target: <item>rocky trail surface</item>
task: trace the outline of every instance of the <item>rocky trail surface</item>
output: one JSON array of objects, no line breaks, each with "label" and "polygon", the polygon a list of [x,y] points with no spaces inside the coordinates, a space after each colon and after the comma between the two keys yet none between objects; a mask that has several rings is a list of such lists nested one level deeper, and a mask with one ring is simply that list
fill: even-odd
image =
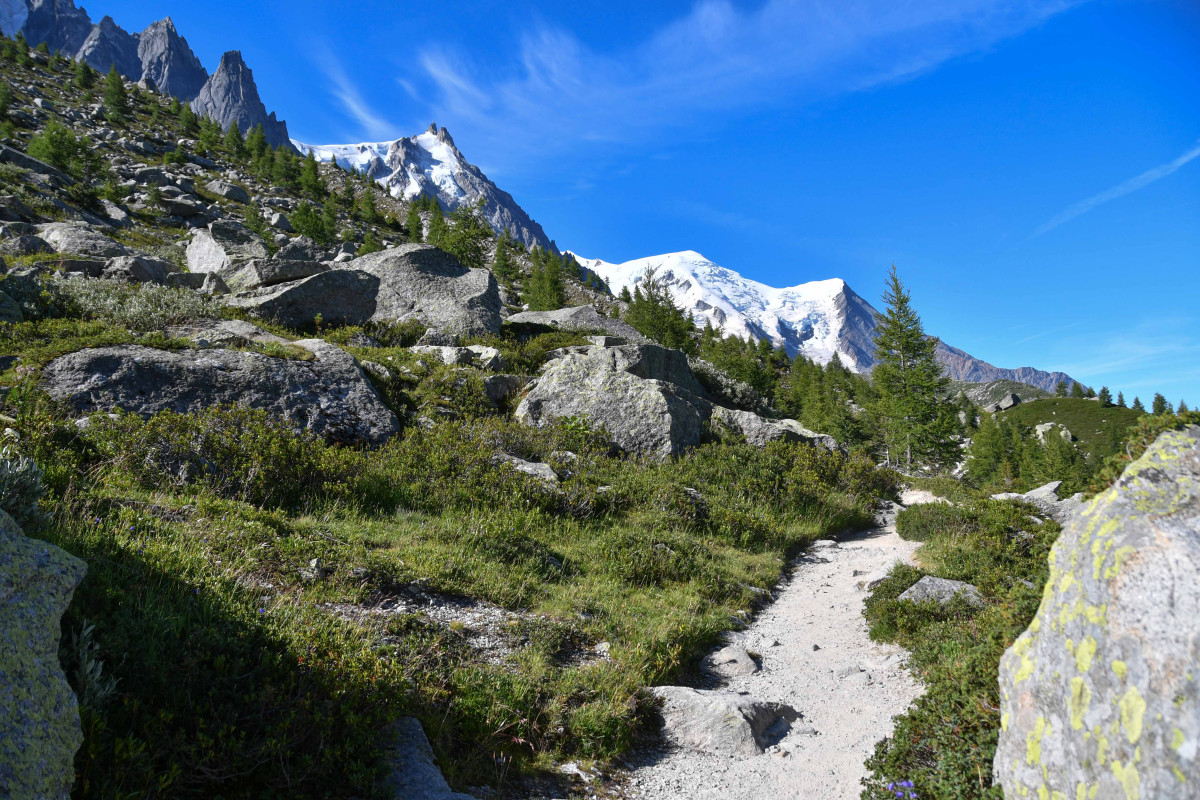
[{"label": "rocky trail surface", "polygon": [[[899,539],[891,516],[878,528],[845,535],[838,542],[820,541],[795,562],[792,574],[775,601],[745,630],[732,635],[728,646],[704,659],[717,692],[735,694],[773,708],[789,707],[800,715],[792,721],[782,717],[756,736],[750,756],[718,754],[721,748],[684,742],[671,728],[696,722],[673,712],[669,696],[664,705],[667,745],[648,752],[628,765],[631,771],[617,780],[616,796],[652,800],[715,798],[859,798],[865,763],[877,741],[891,733],[893,717],[904,712],[923,690],[903,666],[905,652],[898,647],[870,642],[862,611],[870,582],[885,575],[896,560],[910,562],[919,544]],[[718,714],[709,718],[713,724],[730,723]],[[752,657],[748,663],[740,654],[744,651]]]}]

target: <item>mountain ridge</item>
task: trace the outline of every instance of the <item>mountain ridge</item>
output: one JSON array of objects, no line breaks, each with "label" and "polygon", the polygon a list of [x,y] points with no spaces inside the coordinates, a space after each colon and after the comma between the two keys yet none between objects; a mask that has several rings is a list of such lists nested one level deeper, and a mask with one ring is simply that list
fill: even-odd
[{"label": "mountain ridge", "polygon": [[[696,251],[688,250],[627,261],[619,264],[586,258],[570,251],[580,264],[603,278],[615,294],[628,287],[631,292],[648,267],[656,269],[656,276],[665,283],[678,307],[692,314],[698,326],[710,323],[727,334],[771,340],[773,345],[825,365],[836,351],[842,363],[855,372],[868,373],[875,364],[873,334],[878,311],[840,278],[812,281],[789,287],[773,287],[745,277],[731,269],[716,264]],[[997,367],[939,340],[938,357],[950,379],[974,382],[1012,380],[1052,392],[1060,380],[1070,385],[1075,380],[1062,372],[1051,372],[1028,367],[1009,369]]]},{"label": "mountain ridge", "polygon": [[393,197],[410,200],[422,195],[436,198],[443,208],[451,211],[484,201],[483,215],[497,233],[506,231],[516,240],[529,247],[536,247],[558,253],[557,246],[510,194],[499,187],[459,151],[447,129],[432,123],[425,132],[409,137],[401,137],[388,142],[366,142],[354,144],[309,144],[293,139],[290,143],[303,154],[312,152],[319,161],[328,162],[336,158],[339,164],[367,175],[386,188]]}]

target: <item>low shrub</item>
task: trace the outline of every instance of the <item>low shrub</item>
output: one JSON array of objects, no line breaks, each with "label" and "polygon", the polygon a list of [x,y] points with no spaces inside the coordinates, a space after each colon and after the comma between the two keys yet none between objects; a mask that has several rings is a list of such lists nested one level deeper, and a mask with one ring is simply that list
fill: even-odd
[{"label": "low shrub", "polygon": [[127,283],[123,281],[79,278],[54,280],[52,291],[60,293],[82,318],[104,320],[140,332],[160,330],[168,326],[179,325],[205,318],[219,316],[219,307],[212,299],[186,288],[176,288],[152,284]]},{"label": "low shrub", "polygon": [[965,508],[941,503],[926,503],[905,508],[897,515],[896,522],[897,531],[901,538],[910,541],[924,542],[936,535],[960,535],[973,531],[975,527],[976,515]]}]

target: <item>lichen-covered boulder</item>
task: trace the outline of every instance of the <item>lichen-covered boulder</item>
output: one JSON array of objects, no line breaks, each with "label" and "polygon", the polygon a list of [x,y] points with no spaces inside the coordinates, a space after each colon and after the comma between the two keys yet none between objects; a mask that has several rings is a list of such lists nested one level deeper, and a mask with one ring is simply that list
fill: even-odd
[{"label": "lichen-covered boulder", "polygon": [[1200,794],[1200,482],[1200,427],[1193,426],[1164,434],[1112,486],[1071,518],[1050,554],[1050,573],[1037,616],[1001,660],[1000,674],[1002,728],[993,771],[1007,798],[1192,798]]},{"label": "lichen-covered boulder", "polygon": [[83,562],[50,543],[26,537],[9,514],[0,509],[0,697],[4,698],[0,705],[0,797],[25,798],[68,798],[74,779],[74,756],[83,739],[77,702],[59,662],[60,619],[87,568]]},{"label": "lichen-covered boulder", "polygon": [[608,335],[636,343],[645,343],[650,341],[632,326],[620,320],[600,314],[592,305],[586,305],[547,311],[527,311],[511,315],[508,319],[509,323],[540,325],[571,331],[602,331]]},{"label": "lichen-covered boulder", "polygon": [[189,272],[229,274],[253,259],[265,259],[269,257],[268,249],[260,236],[242,224],[231,220],[218,220],[211,223],[207,230],[198,230],[185,251]]},{"label": "lichen-covered boulder", "polygon": [[749,411],[717,407],[713,407],[712,422],[732,432],[742,435],[748,443],[761,447],[772,441],[803,442],[832,451],[840,449],[837,441],[831,436],[810,431],[792,419],[768,419]]}]

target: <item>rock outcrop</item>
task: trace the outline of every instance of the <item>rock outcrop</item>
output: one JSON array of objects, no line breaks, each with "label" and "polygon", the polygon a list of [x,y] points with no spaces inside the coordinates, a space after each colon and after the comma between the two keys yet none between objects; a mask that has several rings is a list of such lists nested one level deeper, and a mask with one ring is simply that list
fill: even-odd
[{"label": "rock outcrop", "polygon": [[387,322],[417,320],[433,328],[456,334],[470,335],[499,332],[501,322],[498,286],[489,270],[463,268],[453,256],[430,245],[408,244],[360,257],[315,276],[241,294],[229,300],[230,304],[293,327],[309,326],[317,315],[330,324],[361,325],[368,321]]},{"label": "rock outcrop", "polygon": [[111,16],[105,16],[94,26],[76,54],[76,60],[84,61],[101,74],[106,74],[114,66],[120,74],[135,80],[141,78],[142,66],[138,54],[138,38],[117,25]]},{"label": "rock outcrop", "polygon": [[470,795],[454,792],[449,787],[435,761],[431,746],[418,719],[404,716],[393,725],[392,745],[387,754],[391,774],[386,779],[387,787],[395,797],[405,800],[476,800]]},{"label": "rock outcrop", "polygon": [[1181,431],[1164,433],[1138,460],[1129,465],[1116,484],[1087,505],[1065,527],[1050,555],[1050,573],[1036,618],[1003,657],[1000,668],[1002,728],[993,771],[1007,798],[1056,797],[1181,799],[1195,796],[1200,782],[1200,524],[1200,427],[1192,426]]},{"label": "rock outcrop", "polygon": [[526,311],[509,316],[507,321],[516,324],[529,324],[542,325],[568,331],[587,332],[599,331],[611,336],[623,339],[631,343],[649,343],[648,339],[626,322],[600,314],[591,304],[548,311]]},{"label": "rock outcrop", "polygon": [[[91,20],[85,10],[76,8],[72,0],[27,0],[29,12],[21,30],[31,46],[45,42],[51,52],[58,51],[73,56],[77,53],[92,31],[93,26]],[[7,36],[14,32],[4,31]]]},{"label": "rock outcrop", "polygon": [[198,95],[208,78],[208,74],[183,37],[179,35],[170,16],[149,26],[139,35],[137,52],[142,71],[141,78],[152,81],[160,94],[176,97],[184,101],[190,101]]},{"label": "rock outcrop", "polygon": [[746,437],[749,442],[760,446],[774,440],[805,441],[818,446],[836,448],[838,444],[830,437],[808,431],[793,420],[767,420],[751,412],[726,408],[714,404],[690,369],[686,356],[680,351],[649,344],[568,348],[544,367],[543,374],[531,383],[514,416],[537,427],[559,418],[577,416],[588,419],[593,426],[607,431],[615,446],[626,452],[668,458],[700,443],[704,424],[709,421]]},{"label": "rock outcrop", "polygon": [[222,57],[219,67],[207,80],[191,104],[194,111],[200,116],[207,116],[217,121],[225,131],[235,123],[244,134],[261,123],[269,145],[291,147],[285,122],[277,119],[274,112],[268,113],[259,96],[251,69],[246,65],[239,51],[227,51]]},{"label": "rock outcrop", "polygon": [[933,576],[924,576],[898,596],[898,600],[908,601],[916,603],[935,602],[944,605],[959,596],[972,606],[984,606],[984,600],[977,588],[973,585],[965,582],[940,578]]},{"label": "rock outcrop", "polygon": [[74,756],[83,739],[76,697],[67,682],[58,657],[61,618],[86,570],[86,564],[50,543],[26,537],[8,513],[0,510],[0,695],[6,699],[0,705],[0,796],[16,798],[44,798],[67,800],[75,777]]},{"label": "rock outcrop", "polygon": [[1058,492],[1062,481],[1053,481],[1025,493],[1002,493],[990,495],[993,500],[1016,500],[1030,503],[1038,508],[1061,524],[1065,524],[1075,512],[1082,508],[1082,492],[1063,499],[1059,499]]},{"label": "rock outcrop", "polygon": [[52,247],[55,252],[79,255],[94,258],[112,258],[125,255],[129,252],[124,246],[85,224],[77,223],[51,223],[41,227],[40,237]]},{"label": "rock outcrop", "polygon": [[186,250],[186,257],[189,271],[195,273],[216,273],[223,278],[239,269],[253,259],[267,259],[270,255],[261,237],[242,224],[231,220],[219,220],[209,224],[208,230],[200,230],[195,233]]},{"label": "rock outcrop", "polygon": [[349,354],[321,340],[304,340],[294,343],[314,353],[314,361],[271,357],[258,353],[216,349],[172,352],[134,345],[89,348],[52,360],[43,371],[41,386],[52,398],[65,402],[78,414],[120,409],[146,416],[162,411],[195,412],[221,405],[240,405],[263,410],[335,442],[380,444],[400,431],[399,422],[391,410],[386,407]]},{"label": "rock outcrop", "polygon": [[746,695],[731,692],[698,690],[680,686],[663,686],[650,689],[650,694],[661,700],[665,736],[676,746],[720,756],[747,758],[761,754],[766,747],[786,735],[791,723],[799,719],[800,715],[794,708],[782,703],[757,700]]}]

